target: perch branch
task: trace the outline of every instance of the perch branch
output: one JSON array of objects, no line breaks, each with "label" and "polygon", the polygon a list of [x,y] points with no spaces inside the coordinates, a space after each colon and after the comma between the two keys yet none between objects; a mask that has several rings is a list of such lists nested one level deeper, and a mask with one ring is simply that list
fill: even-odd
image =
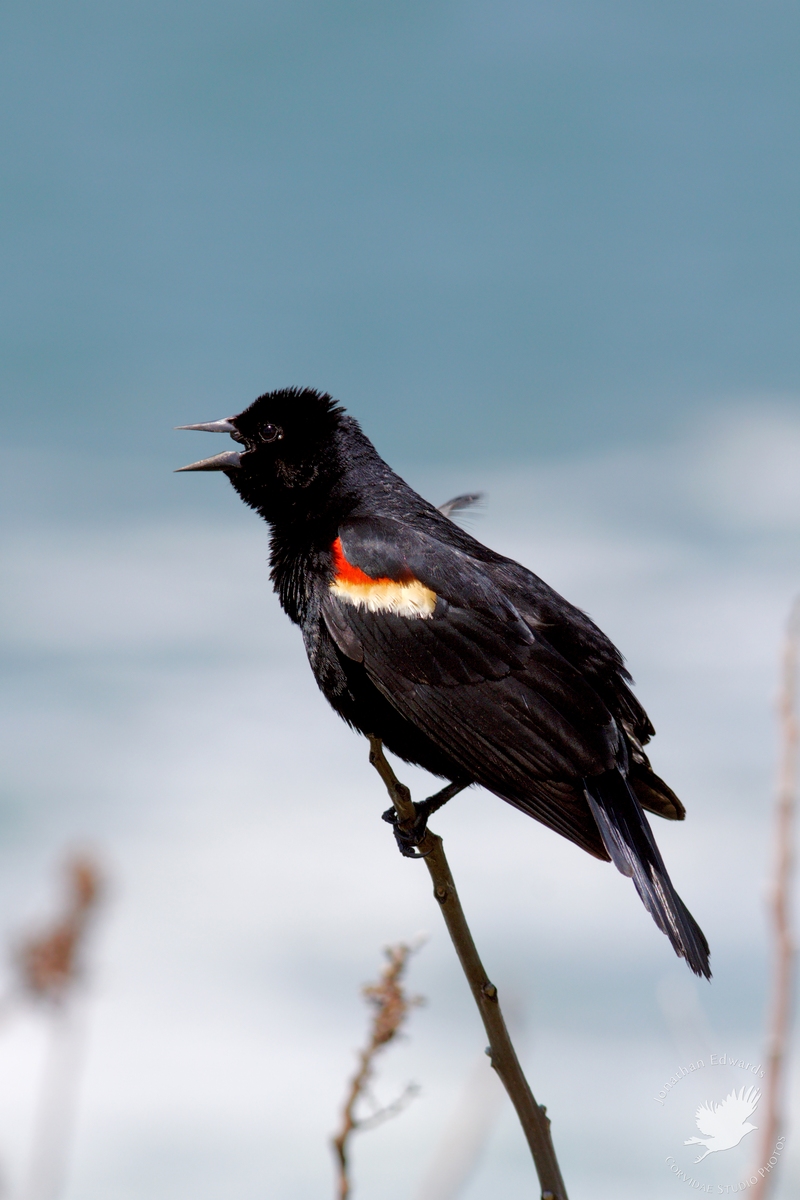
[{"label": "perch branch", "polygon": [[[791,899],[794,864],[794,819],[796,793],[798,741],[797,694],[798,642],[800,638],[800,597],[793,604],[788,621],[784,646],[779,711],[781,743],[775,822],[775,876],[772,900],[774,960],[766,1076],[764,1088],[766,1102],[758,1167],[769,1162],[782,1128],[782,1096],[790,1030],[795,956],[795,948],[791,925]],[[774,1172],[761,1174],[754,1191],[754,1200],[764,1200],[773,1188]]]},{"label": "perch branch", "polygon": [[[529,1146],[539,1179],[543,1200],[567,1200],[567,1194],[553,1146],[546,1110],[536,1102],[522,1070],[500,1009],[497,988],[489,980],[480,959],[462,908],[444,852],[442,838],[428,830],[419,846],[433,883],[434,896],[439,904],[453,944],[479,1010],[488,1037],[490,1062],[503,1084],[515,1109]],[[397,779],[384,754],[381,739],[370,736],[370,762],[380,775],[394,806],[401,831],[413,829],[416,812],[409,789]]]}]

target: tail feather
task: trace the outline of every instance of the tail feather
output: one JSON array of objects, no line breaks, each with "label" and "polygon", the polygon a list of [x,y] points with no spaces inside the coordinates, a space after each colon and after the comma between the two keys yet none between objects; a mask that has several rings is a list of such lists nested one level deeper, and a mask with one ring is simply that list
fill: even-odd
[{"label": "tail feather", "polygon": [[642,807],[646,810],[669,820],[683,820],[685,816],[684,806],[669,786],[645,763],[631,762],[628,774],[628,783]]},{"label": "tail feather", "polygon": [[662,931],[668,936],[677,955],[684,958],[695,973],[710,979],[708,943],[699,927],[674,889],[642,808],[624,776],[618,769],[585,780],[586,797],[608,853],[620,872],[631,878],[644,905]]}]

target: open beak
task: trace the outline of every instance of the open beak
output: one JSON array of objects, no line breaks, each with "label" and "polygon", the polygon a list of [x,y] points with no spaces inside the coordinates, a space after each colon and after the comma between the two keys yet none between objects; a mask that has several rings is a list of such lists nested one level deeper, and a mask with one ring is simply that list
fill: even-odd
[{"label": "open beak", "polygon": [[229,451],[198,461],[181,468],[176,469],[176,473],[186,471],[215,471],[241,467],[241,454],[235,451]]},{"label": "open beak", "polygon": [[233,434],[237,432],[236,427],[229,418],[216,421],[205,423],[175,427],[176,429],[181,430],[204,431],[218,433],[226,433]]},{"label": "open beak", "polygon": [[[230,450],[177,469],[176,473],[186,471],[211,471],[235,469],[241,467],[241,453]],[[238,432],[235,426],[230,419],[223,419],[218,421],[177,427],[178,429],[234,434]]]}]

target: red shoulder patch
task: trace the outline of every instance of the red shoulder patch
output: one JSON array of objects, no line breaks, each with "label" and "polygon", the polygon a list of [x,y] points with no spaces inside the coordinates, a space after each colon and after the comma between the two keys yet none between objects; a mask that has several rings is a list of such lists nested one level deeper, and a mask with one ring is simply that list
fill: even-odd
[{"label": "red shoulder patch", "polygon": [[332,548],[335,577],[345,583],[365,585],[382,584],[394,582],[387,577],[373,577],[369,576],[359,568],[350,563],[345,556],[340,538],[338,536],[333,543]]}]

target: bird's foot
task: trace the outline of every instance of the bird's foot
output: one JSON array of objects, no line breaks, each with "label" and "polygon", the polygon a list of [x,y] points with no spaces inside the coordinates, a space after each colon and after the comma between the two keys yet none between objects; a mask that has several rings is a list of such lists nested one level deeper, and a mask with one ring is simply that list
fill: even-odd
[{"label": "bird's foot", "polygon": [[387,809],[382,815],[382,819],[391,824],[398,847],[405,857],[418,858],[426,857],[431,851],[419,852],[417,848],[425,838],[427,831],[427,824],[429,817],[469,784],[463,783],[451,783],[432,796],[414,806],[415,815],[413,820],[400,820],[394,807]]},{"label": "bird's foot", "polygon": [[416,849],[424,838],[427,831],[427,821],[428,813],[420,813],[421,805],[415,805],[416,814],[413,820],[406,819],[401,821],[394,807],[390,807],[382,815],[382,819],[392,825],[394,836],[401,854],[406,857],[413,858],[425,858],[430,851],[422,853]]}]

